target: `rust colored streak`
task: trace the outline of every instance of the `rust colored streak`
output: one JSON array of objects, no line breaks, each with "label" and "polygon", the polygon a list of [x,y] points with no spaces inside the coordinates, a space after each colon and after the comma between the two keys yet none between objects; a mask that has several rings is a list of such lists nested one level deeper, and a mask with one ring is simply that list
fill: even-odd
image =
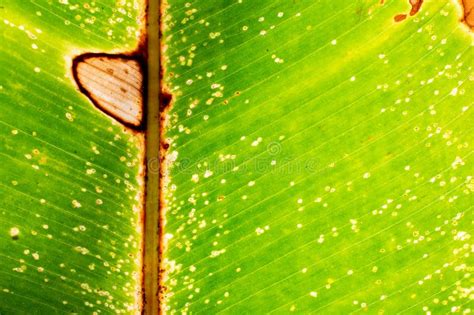
[{"label": "rust colored streak", "polygon": [[[160,44],[159,73],[160,90],[159,93],[159,117],[160,121],[159,126],[160,141],[159,156],[160,167],[159,170],[159,208],[158,237],[159,241],[158,248],[159,265],[158,280],[158,295],[159,307],[158,314],[165,314],[164,308],[168,289],[164,283],[167,271],[164,265],[163,258],[165,249],[164,240],[164,226],[166,206],[164,191],[168,175],[166,155],[169,148],[169,144],[166,139],[165,131],[167,124],[168,114],[173,105],[174,97],[167,86],[164,78],[167,71],[165,57],[166,45],[163,37],[164,21],[163,22],[165,13],[168,8],[168,4],[166,0],[160,1],[159,16],[159,40]],[[171,78],[174,74],[170,72],[168,74]]]},{"label": "rust colored streak", "polygon": [[423,0],[410,0],[411,9],[410,12],[410,16],[412,16],[419,12],[423,3]]},{"label": "rust colored streak", "polygon": [[[165,137],[165,128],[167,124],[167,119],[168,111],[171,109],[173,100],[172,96],[164,86],[163,79],[160,75],[161,88],[159,101],[160,119],[159,129],[160,137],[159,160],[160,165],[159,168],[159,207],[158,230],[158,237],[159,241],[158,248],[159,265],[158,266],[158,295],[159,307],[158,314],[164,314],[163,305],[165,301],[165,297],[168,290],[164,283],[164,281],[166,270],[163,264],[163,255],[165,250],[164,243],[164,225],[166,205],[164,192],[166,179],[168,177],[168,173],[166,155],[170,146]],[[162,63],[159,67],[163,67]]]},{"label": "rust colored streak", "polygon": [[160,102],[160,112],[166,112],[171,103],[172,99],[172,95],[166,91],[161,91]]},{"label": "rust colored streak", "polygon": [[[420,10],[424,0],[409,0],[409,4],[411,5],[411,9],[409,13],[410,16],[413,16],[417,14]],[[396,22],[400,22],[404,20],[408,17],[408,14],[396,14],[398,15],[394,16],[394,21]]]},{"label": "rust colored streak", "polygon": [[395,22],[400,22],[406,19],[407,17],[407,15],[405,14],[399,14],[395,16],[394,19]]},{"label": "rust colored streak", "polygon": [[472,30],[474,30],[474,0],[460,0],[461,5],[463,10],[463,22]]}]

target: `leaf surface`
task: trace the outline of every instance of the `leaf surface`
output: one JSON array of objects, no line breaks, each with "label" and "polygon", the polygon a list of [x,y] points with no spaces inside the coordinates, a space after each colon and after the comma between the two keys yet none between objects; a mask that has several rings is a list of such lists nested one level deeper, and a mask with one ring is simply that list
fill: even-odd
[{"label": "leaf surface", "polygon": [[[419,12],[411,16],[409,1],[246,1],[169,1],[165,17],[166,69],[165,82],[173,97],[173,107],[169,113],[166,133],[170,146],[167,157],[169,163],[164,231],[165,249],[163,256],[167,272],[164,281],[167,291],[164,307],[169,313],[236,314],[334,313],[367,312],[373,313],[469,311],[471,304],[470,295],[472,264],[470,257],[474,182],[472,171],[474,62],[472,33],[459,21],[463,14],[456,1],[424,1]],[[399,14],[407,14],[407,18],[399,23],[393,19]]]},{"label": "leaf surface", "polygon": [[121,125],[97,110],[85,96],[80,93],[72,77],[72,58],[84,52],[104,52],[131,51],[136,47],[142,24],[143,5],[138,1],[22,1],[8,0],[2,2],[0,31],[2,38],[0,53],[0,99],[2,107],[0,114],[1,148],[0,273],[0,314],[103,313],[137,313],[141,304],[141,209],[142,182],[141,175],[143,139],[127,130]]}]

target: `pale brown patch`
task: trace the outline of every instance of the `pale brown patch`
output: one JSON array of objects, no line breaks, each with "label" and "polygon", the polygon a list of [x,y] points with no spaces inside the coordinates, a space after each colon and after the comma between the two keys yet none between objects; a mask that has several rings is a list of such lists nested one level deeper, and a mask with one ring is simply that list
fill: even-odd
[{"label": "pale brown patch", "polygon": [[85,54],[74,59],[73,66],[73,71],[74,77],[81,91],[90,98],[94,105],[104,112],[126,125],[133,128],[138,128],[142,126],[143,118],[144,96],[144,83],[143,68],[139,61],[133,56],[119,55],[95,54]]}]

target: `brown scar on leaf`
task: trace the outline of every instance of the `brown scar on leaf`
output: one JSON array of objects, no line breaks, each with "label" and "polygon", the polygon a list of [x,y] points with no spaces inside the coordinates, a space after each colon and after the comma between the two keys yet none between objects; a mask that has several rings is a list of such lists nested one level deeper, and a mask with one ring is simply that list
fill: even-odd
[{"label": "brown scar on leaf", "polygon": [[143,57],[137,54],[130,54],[85,53],[74,58],[72,68],[73,76],[81,92],[88,97],[97,108],[126,126],[136,130],[144,130],[144,110],[146,67]]},{"label": "brown scar on leaf", "polygon": [[394,16],[394,21],[396,22],[400,22],[404,20],[409,16],[407,15],[413,16],[419,12],[423,3],[424,0],[409,0],[409,4],[411,5],[411,9],[410,12],[407,14],[398,14]]},{"label": "brown scar on leaf", "polygon": [[159,310],[159,314],[164,314],[163,303],[165,303],[165,297],[168,290],[164,283],[164,279],[166,278],[167,271],[164,265],[163,256],[165,249],[164,239],[165,213],[166,208],[165,197],[166,182],[169,176],[168,172],[166,156],[170,146],[170,144],[166,138],[166,127],[168,123],[168,113],[171,109],[173,105],[173,96],[167,87],[164,81],[164,73],[165,71],[163,57],[161,57],[160,70],[160,86],[161,86],[159,94],[159,129],[160,137],[159,160],[160,165],[159,172],[159,221],[158,219],[159,243],[158,251],[159,259],[158,292]]},{"label": "brown scar on leaf", "polygon": [[411,16],[412,16],[418,13],[421,8],[422,4],[423,4],[423,0],[409,0],[411,6],[410,15]]},{"label": "brown scar on leaf", "polygon": [[407,14],[399,14],[395,16],[394,19],[395,22],[399,22],[405,20],[407,18]]},{"label": "brown scar on leaf", "polygon": [[163,37],[165,14],[169,6],[166,0],[162,0],[159,12],[159,45],[160,49],[159,64],[159,132],[160,136],[159,159],[160,164],[159,175],[159,207],[158,230],[159,235],[158,258],[159,262],[158,285],[158,295],[159,307],[158,314],[165,314],[166,305],[166,297],[168,288],[165,284],[165,280],[169,271],[166,267],[164,260],[164,253],[167,245],[164,237],[165,225],[165,214],[167,206],[165,196],[166,185],[169,180],[168,165],[166,157],[170,147],[169,141],[166,137],[166,128],[168,124],[169,117],[169,113],[172,109],[175,98],[165,81],[166,73],[170,78],[175,75],[166,68],[166,57],[167,45]]},{"label": "brown scar on leaf", "polygon": [[462,8],[463,14],[462,22],[468,27],[469,27],[471,31],[474,31],[474,0],[459,0],[459,2]]}]

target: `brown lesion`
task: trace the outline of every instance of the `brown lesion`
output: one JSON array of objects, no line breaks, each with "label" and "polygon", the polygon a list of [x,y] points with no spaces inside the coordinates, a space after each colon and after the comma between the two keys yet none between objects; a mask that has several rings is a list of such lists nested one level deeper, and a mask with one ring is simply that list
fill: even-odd
[{"label": "brown lesion", "polygon": [[406,19],[407,18],[407,14],[398,14],[394,17],[394,21],[396,22],[400,22]]},{"label": "brown lesion", "polygon": [[141,130],[144,126],[144,115],[145,77],[144,73],[145,69],[145,65],[141,55],[135,54],[128,55],[124,54],[87,53],[78,56],[73,59],[73,76],[81,92],[87,96],[96,107],[105,113],[128,127]]},{"label": "brown lesion", "polygon": [[167,162],[166,158],[170,145],[166,137],[166,128],[169,118],[168,114],[172,107],[174,99],[172,94],[165,83],[164,78],[164,74],[165,70],[163,56],[161,56],[160,63],[160,73],[159,78],[160,82],[159,99],[159,133],[160,137],[159,158],[160,167],[159,168],[159,215],[158,222],[159,244],[158,248],[159,264],[158,268],[159,272],[158,277],[158,297],[159,307],[158,314],[164,314],[165,312],[163,308],[165,302],[168,289],[164,283],[167,271],[163,259],[165,250],[164,237],[164,228],[166,204],[165,199],[166,183],[168,176]]},{"label": "brown lesion", "polygon": [[460,3],[463,11],[463,15],[462,22],[472,30],[470,31],[474,31],[474,0],[459,0]]},{"label": "brown lesion", "polygon": [[413,16],[418,13],[421,8],[422,4],[423,4],[423,0],[409,0],[411,6],[410,15],[411,16]]},{"label": "brown lesion", "polygon": [[409,5],[410,3],[411,8],[409,13],[404,13],[395,15],[394,17],[394,21],[396,22],[400,22],[404,20],[409,16],[413,16],[417,14],[420,10],[422,6],[424,0],[409,0]]}]

